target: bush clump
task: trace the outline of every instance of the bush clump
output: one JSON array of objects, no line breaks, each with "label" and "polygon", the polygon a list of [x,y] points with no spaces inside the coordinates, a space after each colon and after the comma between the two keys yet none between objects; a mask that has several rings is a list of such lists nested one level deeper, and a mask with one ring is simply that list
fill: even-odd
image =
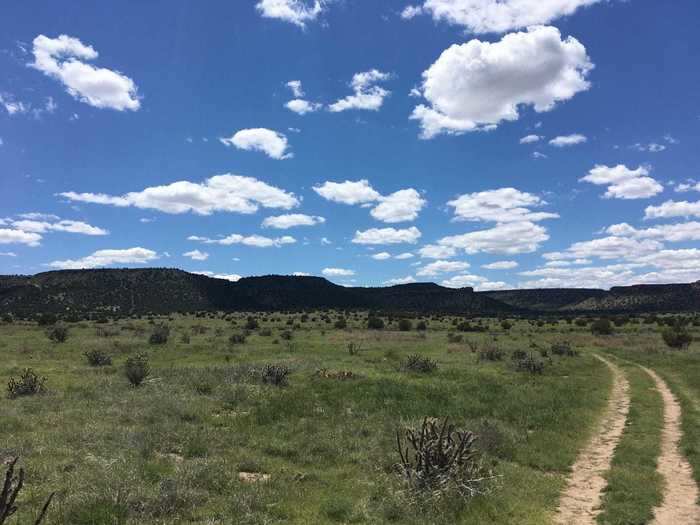
[{"label": "bush clump", "polygon": [[140,353],[127,359],[125,365],[125,374],[130,383],[135,387],[139,387],[150,374],[150,367],[148,357],[145,353]]},{"label": "bush clump", "polygon": [[398,324],[398,327],[399,331],[408,332],[406,331],[411,331],[413,327],[411,320],[407,319],[401,319]]},{"label": "bush clump", "polygon": [[12,399],[23,396],[27,396],[44,393],[46,390],[45,384],[47,379],[38,375],[29,367],[22,372],[18,379],[11,377],[8,383],[7,389],[9,398]]},{"label": "bush clump", "polygon": [[516,371],[530,372],[528,373],[539,375],[543,374],[545,367],[545,361],[535,356],[531,353],[523,358],[518,360],[516,366]]},{"label": "bush clump", "polygon": [[442,422],[433,419],[425,418],[419,429],[407,429],[403,438],[399,430],[396,434],[398,455],[400,460],[399,469],[410,489],[420,494],[433,498],[440,498],[454,492],[466,499],[486,492],[487,483],[493,476],[482,465],[475,445],[476,435],[469,431],[457,430],[454,425],[449,423],[447,418]]},{"label": "bush clump", "polygon": [[574,357],[579,355],[578,351],[572,348],[570,343],[566,341],[553,343],[550,348],[552,354],[559,356]]},{"label": "bush clump", "polygon": [[170,327],[164,324],[159,325],[155,326],[149,337],[149,344],[155,345],[166,344],[169,338],[170,332]]},{"label": "bush clump", "polygon": [[253,316],[249,316],[246,322],[245,329],[250,330],[256,330],[259,328],[259,324],[257,320]]},{"label": "bush clump", "polygon": [[68,336],[68,328],[62,324],[58,324],[50,328],[47,332],[47,336],[52,342],[57,343],[63,343],[67,340]]},{"label": "bush clump", "polygon": [[591,324],[590,330],[593,335],[610,335],[614,332],[610,320],[606,318],[602,318],[595,321]]},{"label": "bush clump", "polygon": [[493,345],[489,345],[484,347],[479,350],[478,357],[479,361],[502,361],[504,357],[504,352],[499,348]]},{"label": "bush clump", "polygon": [[436,370],[438,367],[437,363],[429,358],[414,354],[409,356],[401,363],[401,368],[405,371],[420,373],[430,373]]},{"label": "bush clump", "polygon": [[243,333],[233,333],[229,338],[229,344],[233,345],[237,345],[244,344],[246,341],[246,335]]},{"label": "bush clump", "polygon": [[427,324],[425,321],[421,320],[416,325],[416,330],[419,331],[426,331],[427,329]]},{"label": "bush clump", "polygon": [[83,353],[89,365],[95,367],[108,366],[112,364],[112,360],[110,356],[105,352],[101,350],[97,349],[93,349]]},{"label": "bush clump", "polygon": [[347,328],[347,321],[344,317],[340,317],[335,321],[334,325],[335,329],[337,329],[342,330]]},{"label": "bush clump", "polygon": [[374,316],[372,316],[368,318],[367,323],[367,327],[368,329],[377,330],[382,330],[384,327],[384,322],[382,318]]},{"label": "bush clump", "polygon": [[669,348],[679,350],[687,349],[693,339],[692,336],[684,326],[676,325],[678,326],[669,327],[665,328],[661,333],[663,341]]},{"label": "bush clump", "polygon": [[286,366],[269,364],[263,368],[261,376],[263,383],[278,386],[286,386],[288,383],[289,370]]}]

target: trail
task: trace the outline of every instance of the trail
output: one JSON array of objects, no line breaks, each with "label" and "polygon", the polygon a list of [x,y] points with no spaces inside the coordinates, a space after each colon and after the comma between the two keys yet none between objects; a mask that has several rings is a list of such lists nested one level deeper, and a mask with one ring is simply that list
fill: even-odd
[{"label": "trail", "polygon": [[690,465],[679,449],[679,444],[682,436],[681,425],[681,408],[668,386],[655,372],[647,368],[642,367],[654,380],[663,400],[664,406],[664,426],[662,436],[661,451],[658,462],[657,469],[664,479],[665,483],[662,504],[654,509],[654,518],[651,525],[678,525],[682,524],[695,525],[700,524],[700,508],[697,503],[699,494],[698,487],[693,478]]},{"label": "trail", "polygon": [[561,525],[594,525],[600,508],[602,493],[607,483],[604,476],[610,468],[615,449],[619,442],[623,433],[630,405],[629,384],[619,367],[599,355],[594,356],[605,363],[613,374],[613,384],[607,408],[599,427],[591,440],[582,451],[572,467],[572,473],[560,498],[560,503],[554,518],[554,522]]}]

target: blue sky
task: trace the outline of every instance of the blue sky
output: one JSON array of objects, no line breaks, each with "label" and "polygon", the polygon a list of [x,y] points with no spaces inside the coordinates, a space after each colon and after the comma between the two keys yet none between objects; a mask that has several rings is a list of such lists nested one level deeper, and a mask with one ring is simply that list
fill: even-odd
[{"label": "blue sky", "polygon": [[637,283],[688,282],[700,279],[700,152],[700,43],[695,36],[700,5],[691,0],[511,0],[329,1],[271,0],[192,2],[157,2],[10,2],[0,43],[0,273],[35,273],[59,268],[167,266],[231,277],[274,273],[323,275],[340,284],[361,285],[422,281],[487,289],[545,286],[610,286]]}]

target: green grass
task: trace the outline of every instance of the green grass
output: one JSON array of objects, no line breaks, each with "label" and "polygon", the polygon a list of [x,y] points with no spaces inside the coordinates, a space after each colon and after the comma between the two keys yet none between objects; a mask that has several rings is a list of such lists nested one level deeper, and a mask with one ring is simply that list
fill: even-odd
[{"label": "green grass", "polygon": [[611,468],[606,477],[608,483],[602,504],[602,512],[598,517],[598,523],[608,525],[644,524],[650,521],[653,516],[653,508],[661,503],[663,479],[656,471],[656,465],[660,450],[661,435],[663,427],[663,401],[652,378],[638,366],[627,363],[619,363],[630,384],[630,407],[626,426],[621,440],[616,449]]},{"label": "green grass", "polygon": [[[466,343],[447,343],[453,319],[428,319],[428,333],[398,332],[396,320],[383,331],[366,331],[362,317],[349,316],[349,330],[335,330],[314,313],[306,323],[285,314],[258,315],[262,329],[272,329],[271,337],[252,333],[243,345],[229,345],[229,335],[241,331],[247,316],[239,314],[232,319],[173,316],[169,343],[155,346],[147,344],[151,327],[146,320],[124,320],[104,325],[85,322],[71,325],[67,343],[53,344],[33,322],[0,326],[0,378],[7,380],[29,366],[48,378],[49,394],[0,402],[0,459],[19,453],[28,473],[18,524],[27,521],[49,491],[57,490],[47,523],[364,523],[451,524],[455,523],[546,524],[555,508],[568,471],[606,404],[611,378],[608,371],[588,350],[627,341],[619,335],[597,341],[584,329],[562,323],[537,326],[520,320],[505,332],[497,320],[483,321],[491,327],[486,334],[464,334],[468,340],[493,341],[507,353],[503,362],[479,362]],[[499,479],[491,492],[467,502],[451,499],[419,506],[396,474],[395,429],[417,424],[426,416],[451,418],[460,427],[478,432],[486,463],[493,467]],[[583,351],[580,357],[554,357],[542,376],[517,372],[510,359],[511,351],[566,338]],[[625,491],[649,483],[644,478],[623,478],[633,459],[631,450],[616,466],[619,476],[611,478],[610,511],[622,516]],[[151,376],[140,388],[132,388],[123,374],[124,361],[142,350],[150,356]],[[269,363],[287,365],[291,371],[287,388],[264,385],[250,371]],[[400,362],[412,353],[437,361],[438,370],[425,374],[402,372]],[[88,367],[83,352],[97,347],[111,355],[114,365],[101,368]],[[651,428],[653,418],[641,410],[652,400],[637,388],[640,415],[634,430]],[[239,482],[239,471],[270,473],[270,482],[251,485]],[[351,370],[356,379],[341,380],[315,377],[316,369]],[[648,341],[651,333],[628,330],[625,337]],[[361,351],[353,356],[346,350],[349,342],[361,343]],[[291,345],[279,336],[296,325]],[[181,341],[184,333],[190,334],[190,343]]]}]

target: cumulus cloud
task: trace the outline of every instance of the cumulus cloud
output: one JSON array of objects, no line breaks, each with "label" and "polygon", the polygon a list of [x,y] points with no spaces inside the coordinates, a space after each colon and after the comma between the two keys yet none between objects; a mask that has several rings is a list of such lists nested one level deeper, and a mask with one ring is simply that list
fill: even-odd
[{"label": "cumulus cloud", "polygon": [[465,270],[470,267],[469,263],[460,261],[455,261],[439,260],[424,266],[417,271],[416,275],[421,277],[430,276],[435,276],[442,273],[453,273]]},{"label": "cumulus cloud", "polygon": [[329,277],[346,277],[356,275],[354,270],[339,268],[325,268],[321,271],[323,275]]},{"label": "cumulus cloud", "polygon": [[24,219],[19,220],[6,220],[6,223],[10,225],[14,228],[26,232],[30,232],[42,234],[47,232],[54,231],[73,233],[95,236],[100,236],[107,235],[109,232],[105,229],[93,226],[81,221],[65,220],[61,220],[56,222],[52,222]]},{"label": "cumulus cloud", "polygon": [[394,256],[395,259],[400,260],[405,260],[410,259],[414,257],[414,254],[409,252],[405,252]]},{"label": "cumulus cloud", "polygon": [[6,93],[0,93],[0,106],[1,104],[10,116],[11,116],[28,112],[30,110],[31,106],[20,101],[15,100],[13,96]]},{"label": "cumulus cloud", "polygon": [[289,228],[300,226],[312,226],[325,223],[325,217],[313,216],[302,214],[285,214],[283,215],[267,217],[262,223],[262,228],[290,229]]},{"label": "cumulus cloud", "polygon": [[203,252],[199,250],[194,250],[187,252],[183,253],[183,256],[188,257],[193,260],[199,261],[203,261],[208,259],[209,258],[209,254],[207,252]]},{"label": "cumulus cloud", "polygon": [[537,222],[547,219],[559,218],[559,214],[547,212],[534,212],[529,208],[547,205],[546,201],[535,195],[512,188],[499,188],[501,189],[490,190],[462,195],[446,204],[454,209],[454,221],[482,221],[507,222],[526,221]]},{"label": "cumulus cloud", "polygon": [[521,138],[519,141],[520,144],[529,144],[538,142],[544,138],[541,135],[531,134]]},{"label": "cumulus cloud", "polygon": [[604,198],[631,199],[649,198],[662,192],[664,187],[654,179],[648,176],[650,172],[650,168],[644,166],[640,166],[635,170],[628,168],[621,164],[614,167],[610,167],[605,165],[597,165],[585,176],[579,180],[589,182],[596,185],[608,185]]},{"label": "cumulus cloud", "polygon": [[294,97],[299,98],[303,97],[305,94],[302,87],[302,82],[299,80],[292,80],[287,82],[286,86],[292,91]]},{"label": "cumulus cloud", "polygon": [[669,200],[657,206],[648,206],[645,210],[645,219],[671,218],[676,217],[700,217],[700,201],[693,202]]},{"label": "cumulus cloud", "polygon": [[407,20],[411,19],[423,13],[423,8],[420,6],[414,6],[410,5],[405,7],[402,11],[400,15],[402,19]]},{"label": "cumulus cloud", "polygon": [[605,231],[614,236],[625,237],[629,237],[637,239],[653,239],[665,242],[674,242],[693,241],[700,240],[700,222],[692,222],[671,224],[642,229],[638,229],[626,223],[615,224],[608,227]]},{"label": "cumulus cloud", "polygon": [[526,220],[524,221],[499,223],[492,228],[467,233],[459,235],[444,237],[438,240],[437,245],[455,250],[463,250],[470,255],[481,252],[496,254],[507,254],[511,255],[523,253],[530,253],[536,251],[542,243],[550,238],[545,228],[533,222]]},{"label": "cumulus cloud", "polygon": [[318,103],[311,102],[303,99],[295,99],[288,101],[285,105],[286,108],[300,115],[305,115],[305,114],[317,111],[322,108],[322,104]]},{"label": "cumulus cloud", "polygon": [[340,112],[348,110],[369,110],[376,111],[380,109],[383,104],[384,100],[391,92],[375,84],[388,80],[390,75],[373,68],[372,70],[355,74],[352,79],[351,86],[353,90],[353,94],[339,100],[328,106],[329,111],[334,112]]},{"label": "cumulus cloud", "polygon": [[550,111],[558,104],[591,87],[586,78],[593,66],[583,45],[572,36],[562,40],[559,30],[553,27],[535,26],[526,31],[506,35],[498,42],[485,42],[475,39],[460,45],[455,44],[444,51],[436,61],[423,73],[422,94],[429,105],[419,104],[409,118],[420,121],[422,138],[428,139],[442,133],[457,134],[476,130],[491,129],[503,121],[518,120],[520,106],[532,106],[536,112]]},{"label": "cumulus cloud", "polygon": [[222,238],[215,239],[199,236],[189,236],[187,240],[200,242],[206,244],[216,244],[226,246],[237,244],[241,244],[246,246],[263,248],[274,247],[280,247],[284,245],[296,243],[296,238],[289,236],[284,236],[277,238],[273,238],[257,235],[244,236],[239,234],[232,234]]},{"label": "cumulus cloud", "polygon": [[262,17],[276,19],[291,23],[301,28],[305,27],[307,23],[316,20],[323,11],[326,2],[322,0],[314,0],[312,3],[305,0],[261,0],[256,4],[256,8]]},{"label": "cumulus cloud", "polygon": [[288,159],[293,157],[292,153],[288,151],[288,141],[286,136],[279,132],[265,128],[253,128],[238,130],[231,138],[220,138],[219,141],[225,145],[248,151],[257,151],[262,152],[271,158],[278,160]]},{"label": "cumulus cloud", "polygon": [[677,184],[674,189],[676,192],[681,193],[692,191],[700,191],[700,183],[692,179],[688,179],[687,182]]},{"label": "cumulus cloud", "polygon": [[32,233],[19,230],[4,228],[0,228],[0,244],[23,244],[34,247],[39,246],[42,236],[36,233]]},{"label": "cumulus cloud", "polygon": [[142,209],[153,209],[172,214],[180,214],[190,212],[200,215],[209,215],[215,212],[229,212],[247,214],[255,213],[260,207],[271,208],[290,209],[299,205],[299,201],[295,195],[251,177],[228,174],[222,174],[207,179],[202,183],[195,183],[187,181],[180,181],[162,186],[149,187],[139,192],[131,192],[121,196],[115,196],[98,193],[78,193],[71,191],[57,194],[72,201],[126,207],[131,206]]},{"label": "cumulus cloud", "polygon": [[587,142],[587,137],[581,134],[570,134],[572,135],[558,136],[550,140],[549,143],[550,145],[561,148],[581,144]]},{"label": "cumulus cloud", "polygon": [[136,111],[141,107],[136,85],[133,80],[119,72],[104,68],[98,68],[85,62],[97,59],[99,54],[91,46],[83,44],[79,39],[64,35],[53,39],[41,34],[33,40],[34,62],[30,65],[48,76],[60,81],[72,97],[97,108],[108,108],[120,111],[129,110]]},{"label": "cumulus cloud", "polygon": [[374,228],[363,231],[356,231],[352,242],[356,244],[377,245],[409,243],[415,244],[421,236],[421,232],[415,227],[411,227],[406,229],[384,228]]},{"label": "cumulus cloud", "polygon": [[228,280],[226,281],[236,282],[240,280],[242,276],[235,274],[221,274],[215,273],[211,271],[198,271],[196,272],[190,272],[198,275],[202,275],[213,278],[217,279]]},{"label": "cumulus cloud", "polygon": [[515,261],[498,261],[488,264],[482,265],[482,268],[492,270],[505,270],[512,269],[518,267],[518,263]]},{"label": "cumulus cloud", "polygon": [[662,244],[656,240],[648,239],[639,240],[632,238],[613,235],[588,241],[584,241],[573,243],[565,252],[551,252],[543,254],[543,257],[548,260],[587,259],[595,257],[602,259],[615,259],[635,257],[639,257],[656,252],[662,248]]},{"label": "cumulus cloud", "polygon": [[412,276],[405,276],[407,277],[399,278],[395,278],[384,281],[383,285],[391,286],[407,284],[415,283],[416,279]]},{"label": "cumulus cloud", "polygon": [[383,222],[390,223],[402,222],[415,220],[426,202],[415,189],[410,188],[395,192],[385,197],[379,197],[380,202],[376,207],[371,210],[372,217]]},{"label": "cumulus cloud", "polygon": [[463,26],[469,31],[475,33],[501,33],[534,25],[546,24],[561,17],[570,15],[580,8],[594,4],[602,0],[548,0],[544,2],[537,0],[425,0],[422,6],[415,6],[406,8],[401,17],[408,19],[422,13],[430,14],[435,21],[443,21],[450,24]]},{"label": "cumulus cloud", "polygon": [[454,247],[450,246],[446,246],[431,244],[421,247],[418,252],[421,258],[439,259],[454,257],[458,251]]},{"label": "cumulus cloud", "polygon": [[80,259],[72,260],[59,260],[49,263],[48,266],[59,269],[86,269],[97,268],[115,265],[136,264],[145,264],[159,258],[156,252],[151,250],[140,247],[125,249],[107,249],[99,250],[90,255]]},{"label": "cumulus cloud", "polygon": [[391,258],[391,254],[387,252],[379,252],[381,253],[373,254],[371,257],[376,260],[386,260]]},{"label": "cumulus cloud", "polygon": [[371,186],[367,180],[363,179],[358,181],[346,181],[339,183],[327,181],[322,184],[313,187],[314,191],[324,198],[333,202],[351,205],[361,204],[365,205],[375,202],[379,202],[370,212],[375,219],[388,223],[395,223],[415,220],[426,203],[417,190],[411,188],[400,190],[384,197]]}]

